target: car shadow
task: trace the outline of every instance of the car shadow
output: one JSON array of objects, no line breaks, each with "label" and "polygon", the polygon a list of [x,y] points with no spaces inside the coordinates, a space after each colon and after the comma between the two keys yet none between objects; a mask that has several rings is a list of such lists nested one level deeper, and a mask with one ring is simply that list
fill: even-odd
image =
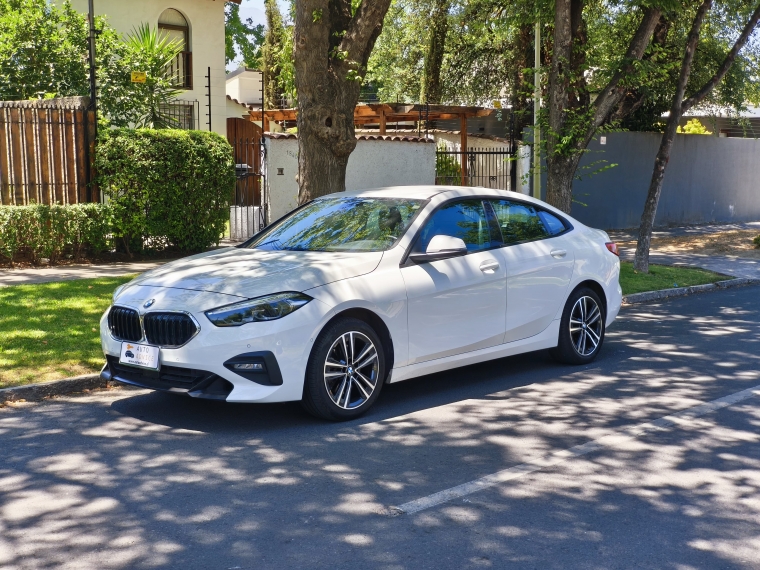
[{"label": "car shadow", "polygon": [[[606,355],[602,354],[596,362],[590,365],[575,367],[558,364],[544,351],[518,355],[432,374],[385,386],[374,406],[363,416],[354,420],[340,423],[341,426],[359,426],[400,417],[413,413],[469,399],[482,399],[491,397],[508,398],[503,392],[537,383],[555,380],[558,376],[599,367],[599,362],[614,357],[609,349]],[[315,430],[334,430],[335,423],[312,417],[296,402],[257,404],[241,404],[191,398],[170,393],[141,391],[133,396],[118,399],[110,405],[113,410],[123,415],[158,425],[207,433],[233,433],[242,431],[262,433],[277,431],[300,430],[305,426],[310,426]]]}]

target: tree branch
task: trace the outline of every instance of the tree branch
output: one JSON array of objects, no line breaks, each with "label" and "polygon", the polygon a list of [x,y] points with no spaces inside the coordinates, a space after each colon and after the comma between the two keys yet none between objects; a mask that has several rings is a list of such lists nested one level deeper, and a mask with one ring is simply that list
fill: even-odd
[{"label": "tree branch", "polygon": [[595,111],[593,120],[589,130],[590,134],[589,140],[600,126],[605,122],[612,111],[618,105],[625,94],[625,89],[619,87],[620,82],[633,68],[632,61],[641,60],[648,45],[661,16],[661,9],[651,7],[646,9],[643,18],[630,43],[625,56],[626,64],[616,72],[594,102]]},{"label": "tree branch", "polygon": [[351,20],[345,35],[341,43],[340,49],[348,52],[348,60],[357,62],[363,69],[366,65],[375,42],[381,31],[384,18],[389,8],[391,0],[363,0],[354,16]]},{"label": "tree branch", "polygon": [[760,20],[760,5],[758,5],[744,29],[731,50],[727,55],[722,65],[711,79],[700,89],[695,94],[684,101],[681,106],[681,114],[683,114],[695,105],[700,103],[724,77],[730,68],[739,52],[744,46]]}]

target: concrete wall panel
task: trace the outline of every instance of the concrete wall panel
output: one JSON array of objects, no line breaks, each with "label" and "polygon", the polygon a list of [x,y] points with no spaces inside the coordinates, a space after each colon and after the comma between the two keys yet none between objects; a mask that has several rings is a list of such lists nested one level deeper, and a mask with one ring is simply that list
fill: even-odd
[{"label": "concrete wall panel", "polygon": [[[656,220],[658,226],[715,222],[736,222],[760,220],[760,140],[718,137],[701,135],[677,135],[666,174]],[[574,202],[571,214],[582,222],[594,227],[613,229],[638,227],[661,137],[658,133],[607,133],[605,146],[601,144],[599,137],[589,145],[589,151],[583,159],[579,171],[582,179],[574,182]],[[589,177],[582,167],[600,159],[619,166]]]}]

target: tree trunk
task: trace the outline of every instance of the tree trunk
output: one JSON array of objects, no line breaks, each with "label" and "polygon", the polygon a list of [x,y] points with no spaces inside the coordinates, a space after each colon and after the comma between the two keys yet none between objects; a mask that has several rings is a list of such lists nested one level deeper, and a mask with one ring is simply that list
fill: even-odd
[{"label": "tree trunk", "polygon": [[299,0],[296,4],[294,51],[296,86],[298,94],[298,130],[299,152],[298,163],[299,205],[324,195],[345,190],[345,178],[348,159],[356,144],[354,125],[354,110],[358,101],[361,84],[372,48],[382,29],[382,23],[391,0],[363,0],[353,16],[351,0]]},{"label": "tree trunk", "polygon": [[556,157],[552,160],[547,162],[547,179],[546,202],[566,213],[570,213],[572,202],[572,185],[579,162],[582,154],[574,154],[569,156],[562,156]]},{"label": "tree trunk", "polygon": [[550,76],[548,101],[549,109],[549,129],[547,135],[547,179],[546,202],[569,214],[572,201],[572,182],[580,157],[574,152],[569,153],[559,148],[561,146],[569,109],[576,106],[571,95],[572,90],[579,91],[578,82],[583,80],[576,71],[581,49],[574,49],[577,34],[582,27],[582,18],[583,0],[556,0],[552,61]]},{"label": "tree trunk", "polygon": [[514,118],[514,137],[522,141],[524,129],[532,124],[533,108],[533,100],[530,94],[530,89],[525,83],[532,83],[532,79],[528,79],[526,73],[532,65],[534,34],[534,25],[522,23],[518,27],[514,38],[512,50],[514,61],[512,65],[513,70],[508,81],[509,99],[512,105],[512,114]]},{"label": "tree trunk", "polygon": [[746,43],[760,20],[760,4],[756,9],[740,36],[716,73],[696,94],[684,101],[684,95],[699,37],[702,23],[707,12],[712,7],[712,0],[704,0],[698,9],[688,38],[676,91],[673,100],[670,113],[657,155],[641,221],[634,262],[634,269],[648,274],[651,238],[666,168],[679,123],[684,112],[703,100],[722,79],[728,71],[739,52]]},{"label": "tree trunk", "polygon": [[427,102],[437,104],[441,102],[442,95],[440,77],[445,50],[445,45],[448,28],[448,16],[451,0],[436,0],[435,7],[430,22],[430,29],[422,79],[420,102]]}]

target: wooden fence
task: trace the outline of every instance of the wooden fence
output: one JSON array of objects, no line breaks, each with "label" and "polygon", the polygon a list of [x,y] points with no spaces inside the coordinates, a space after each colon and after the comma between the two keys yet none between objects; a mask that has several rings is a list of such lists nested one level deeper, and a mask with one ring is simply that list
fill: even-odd
[{"label": "wooden fence", "polygon": [[87,110],[89,100],[85,97],[34,101],[0,102],[0,205],[24,205],[32,203],[55,204],[69,204],[99,200],[98,191],[91,186],[91,161],[94,150],[94,113]]}]

